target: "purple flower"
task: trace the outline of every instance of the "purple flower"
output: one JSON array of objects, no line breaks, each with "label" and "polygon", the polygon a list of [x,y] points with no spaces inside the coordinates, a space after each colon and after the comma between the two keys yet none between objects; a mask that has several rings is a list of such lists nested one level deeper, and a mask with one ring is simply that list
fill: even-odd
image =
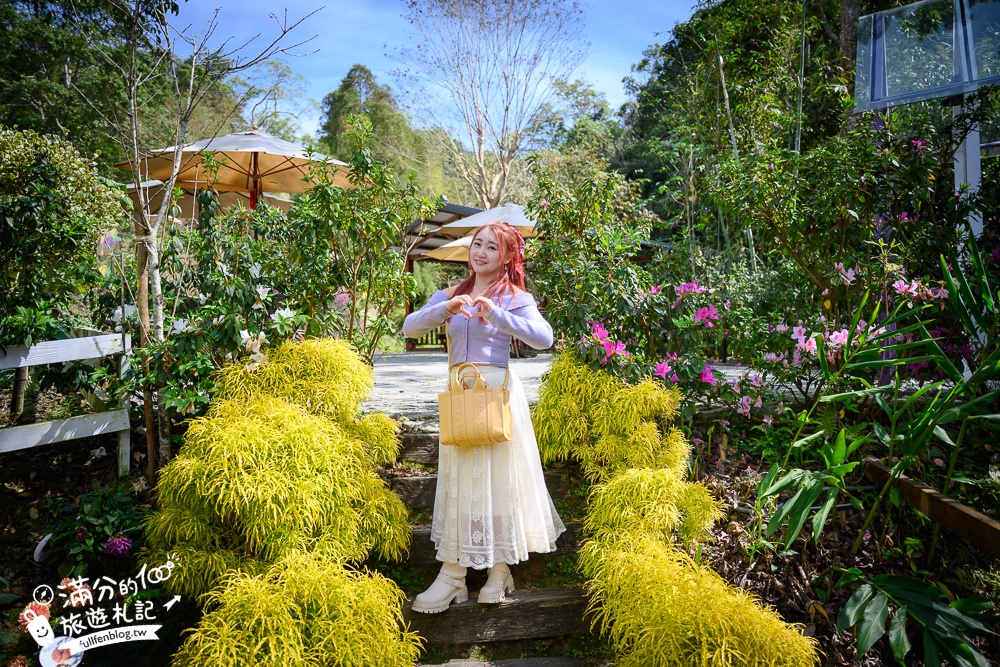
[{"label": "purple flower", "polygon": [[728,300],[727,299],[724,303],[724,305],[727,310],[731,308],[731,302]]},{"label": "purple flower", "polygon": [[699,294],[704,292],[705,288],[699,286],[696,280],[677,286],[674,291],[679,299],[689,294]]},{"label": "purple flower", "polygon": [[662,286],[658,285],[657,285],[650,288],[650,293],[652,294],[656,294],[661,292],[662,290]]},{"label": "purple flower", "polygon": [[540,200],[539,205],[546,208],[551,206],[551,204],[544,198]]},{"label": "purple flower", "polygon": [[713,372],[714,369],[705,361],[704,367],[699,376],[700,381],[711,385],[716,387],[716,378]]},{"label": "purple flower", "polygon": [[776,326],[775,327],[775,331],[779,333],[784,333],[788,331],[788,325],[784,324],[780,324]]},{"label": "purple flower", "polygon": [[849,333],[847,329],[842,329],[844,330],[831,332],[829,338],[829,343],[831,347],[841,347],[846,345]]},{"label": "purple flower", "polygon": [[126,556],[131,553],[132,547],[132,541],[126,536],[116,535],[109,538],[107,544],[102,553],[112,556]]},{"label": "purple flower", "polygon": [[898,294],[911,297],[916,295],[918,290],[918,284],[915,280],[908,284],[905,280],[899,280],[891,286],[896,290]]},{"label": "purple flower", "polygon": [[926,148],[927,144],[923,141],[918,139],[911,140],[911,144],[916,150],[920,151]]},{"label": "purple flower", "polygon": [[668,375],[671,371],[669,364],[665,361],[655,365],[655,369],[654,376],[660,377],[666,381]]}]

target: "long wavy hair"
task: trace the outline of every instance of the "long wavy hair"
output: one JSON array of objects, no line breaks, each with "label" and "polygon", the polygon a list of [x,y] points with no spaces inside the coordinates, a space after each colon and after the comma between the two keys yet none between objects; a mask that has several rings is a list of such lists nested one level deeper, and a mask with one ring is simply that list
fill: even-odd
[{"label": "long wavy hair", "polygon": [[472,266],[471,248],[479,234],[488,229],[492,230],[498,241],[502,268],[498,275],[497,280],[484,291],[482,295],[491,299],[508,293],[513,294],[515,287],[526,291],[524,268],[524,250],[525,244],[521,233],[507,222],[494,222],[481,226],[474,234],[470,243],[470,256],[468,266],[471,274],[456,286],[452,296],[470,294],[474,288],[476,276]]}]

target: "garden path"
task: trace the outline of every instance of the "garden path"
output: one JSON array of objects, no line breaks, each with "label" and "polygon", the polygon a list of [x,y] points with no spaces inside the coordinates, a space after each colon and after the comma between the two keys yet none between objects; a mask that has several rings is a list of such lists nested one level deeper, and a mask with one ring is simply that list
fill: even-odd
[{"label": "garden path", "polygon": [[[416,352],[382,354],[375,362],[375,385],[370,399],[362,405],[362,409],[369,411],[379,411],[394,417],[404,416],[413,420],[437,419],[437,394],[442,390],[447,367],[447,355],[443,352],[420,351]],[[510,366],[522,382],[529,404],[537,402],[541,376],[548,368],[552,359],[552,353],[541,353],[531,358],[511,359]],[[719,365],[715,369],[722,371],[728,382],[739,376],[747,369],[731,365]]]},{"label": "garden path", "polygon": [[[407,353],[387,353],[375,360],[375,385],[370,399],[362,405],[362,409],[369,411],[380,411],[390,416],[405,416],[410,419],[420,419],[437,418],[437,394],[442,391],[447,372],[447,355],[443,352],[411,352]],[[511,359],[510,368],[520,379],[524,387],[529,403],[536,403],[542,375],[549,367],[552,357],[551,353],[541,353],[531,358]]]}]

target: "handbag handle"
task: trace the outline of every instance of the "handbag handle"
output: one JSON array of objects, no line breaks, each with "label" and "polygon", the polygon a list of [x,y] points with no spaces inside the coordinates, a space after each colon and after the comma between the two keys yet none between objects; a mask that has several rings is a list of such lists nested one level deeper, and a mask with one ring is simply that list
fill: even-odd
[{"label": "handbag handle", "polygon": [[[449,328],[451,317],[445,319],[444,323],[446,336],[446,340],[448,364],[448,390],[451,391],[452,385],[451,342]],[[456,380],[461,381],[461,375],[469,366],[473,369],[479,380],[485,383],[476,365],[468,362],[464,362],[461,364],[457,365]],[[508,365],[505,369],[505,376],[501,387],[505,390],[507,389],[509,374],[509,361]]]}]

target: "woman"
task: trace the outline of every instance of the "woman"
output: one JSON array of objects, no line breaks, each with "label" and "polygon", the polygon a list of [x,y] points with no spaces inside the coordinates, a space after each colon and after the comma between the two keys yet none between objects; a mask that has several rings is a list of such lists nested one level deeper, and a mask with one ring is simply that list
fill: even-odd
[{"label": "woman", "polygon": [[[546,489],[528,406],[520,380],[511,372],[508,381],[512,426],[512,440],[492,446],[440,446],[437,487],[431,534],[442,568],[435,582],[414,600],[412,611],[427,613],[444,612],[452,602],[467,601],[466,568],[489,569],[489,576],[478,597],[479,603],[500,603],[514,586],[508,565],[527,559],[529,552],[543,553],[554,550],[556,538],[565,530]],[[450,374],[457,363],[475,363],[488,386],[501,386],[507,369],[511,336],[538,350],[552,345],[552,329],[539,312],[532,296],[524,289],[524,242],[519,232],[507,223],[491,223],[477,230],[470,245],[470,276],[451,288],[435,293],[424,307],[406,318],[403,329],[406,337],[418,337],[447,321],[450,344]]]}]

